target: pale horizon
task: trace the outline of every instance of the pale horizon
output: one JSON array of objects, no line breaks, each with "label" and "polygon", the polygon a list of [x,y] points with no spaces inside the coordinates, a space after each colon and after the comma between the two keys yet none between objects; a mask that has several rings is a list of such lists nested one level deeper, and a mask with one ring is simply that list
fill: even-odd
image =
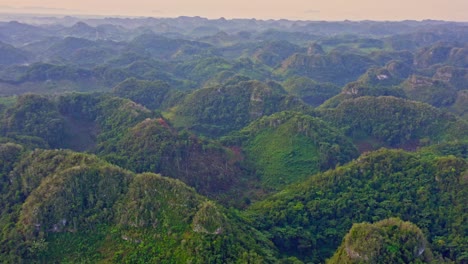
[{"label": "pale horizon", "polygon": [[462,0],[449,0],[445,1],[427,0],[396,0],[392,1],[370,0],[356,0],[351,3],[341,0],[315,1],[295,0],[276,2],[261,0],[216,1],[212,0],[191,1],[187,0],[160,1],[142,0],[125,1],[121,0],[110,1],[104,0],[97,2],[89,0],[73,1],[43,0],[3,0],[0,9],[0,13],[9,13],[24,14],[29,13],[59,15],[81,15],[100,16],[161,17],[198,16],[213,19],[223,17],[227,19],[240,18],[306,20],[326,20],[331,21],[354,20],[398,21],[405,20],[424,20],[429,19],[451,21],[468,21],[468,1]]}]

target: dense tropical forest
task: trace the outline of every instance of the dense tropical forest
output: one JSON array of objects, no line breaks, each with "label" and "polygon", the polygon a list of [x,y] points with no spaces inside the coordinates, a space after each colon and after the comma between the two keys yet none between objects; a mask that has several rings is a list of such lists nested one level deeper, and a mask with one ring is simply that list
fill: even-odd
[{"label": "dense tropical forest", "polygon": [[426,20],[393,22],[353,21],[333,22],[247,19],[213,20],[197,17],[161,18],[97,18],[20,16],[14,19],[4,15],[0,21],[0,263],[7,263],[438,263],[468,263],[468,23]]}]

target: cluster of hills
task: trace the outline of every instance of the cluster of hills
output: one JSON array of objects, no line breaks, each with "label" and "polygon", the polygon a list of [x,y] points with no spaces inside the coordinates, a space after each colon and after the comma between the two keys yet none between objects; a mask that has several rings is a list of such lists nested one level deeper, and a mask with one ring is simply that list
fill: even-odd
[{"label": "cluster of hills", "polygon": [[85,19],[72,17],[22,17],[17,21],[0,22],[0,230],[0,263],[407,263],[468,263],[468,24],[442,21],[360,22],[333,22],[241,19],[233,20],[211,20],[198,17]]}]

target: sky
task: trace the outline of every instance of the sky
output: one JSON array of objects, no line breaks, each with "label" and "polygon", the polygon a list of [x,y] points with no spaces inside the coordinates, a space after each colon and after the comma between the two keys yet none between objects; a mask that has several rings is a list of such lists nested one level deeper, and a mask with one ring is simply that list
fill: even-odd
[{"label": "sky", "polygon": [[171,0],[164,1],[159,0],[0,0],[0,12],[57,14],[84,15],[129,16],[169,17],[186,16],[198,16],[210,18],[228,18],[284,19],[299,20],[402,20],[408,19],[415,20],[431,19],[457,21],[468,21],[468,0],[290,0],[286,1],[262,0]]}]

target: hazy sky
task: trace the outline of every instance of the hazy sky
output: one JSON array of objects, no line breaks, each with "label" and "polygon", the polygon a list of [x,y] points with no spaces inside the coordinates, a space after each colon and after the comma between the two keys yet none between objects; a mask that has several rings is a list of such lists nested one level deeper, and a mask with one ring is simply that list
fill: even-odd
[{"label": "hazy sky", "polygon": [[367,19],[376,20],[433,19],[463,21],[468,21],[468,0],[291,0],[285,1],[263,0],[173,0],[164,1],[160,0],[0,0],[0,12],[30,12],[105,15],[120,15],[166,17],[184,16],[199,16],[211,18],[235,18],[280,19],[278,18],[309,20],[362,20]]}]

